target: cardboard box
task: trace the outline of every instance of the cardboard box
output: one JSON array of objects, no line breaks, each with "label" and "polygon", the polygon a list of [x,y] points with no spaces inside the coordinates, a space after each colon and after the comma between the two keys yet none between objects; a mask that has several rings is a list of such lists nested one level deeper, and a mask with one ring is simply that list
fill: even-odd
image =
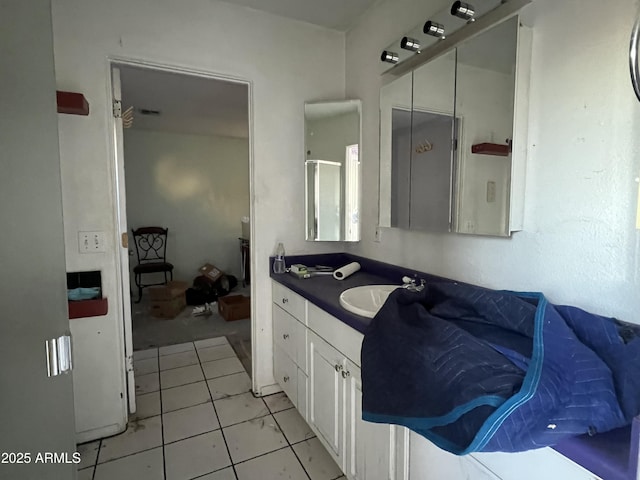
[{"label": "cardboard box", "polygon": [[163,301],[172,299],[179,296],[184,296],[185,291],[189,288],[189,282],[175,280],[174,281],[170,281],[165,285],[150,287],[148,288],[149,294],[150,301]]},{"label": "cardboard box", "polygon": [[220,297],[218,300],[218,313],[227,321],[239,320],[242,319],[249,318],[251,313],[250,304],[250,297],[246,297],[241,295],[229,295],[231,296]]},{"label": "cardboard box", "polygon": [[209,280],[213,282],[217,281],[223,274],[222,270],[211,264],[207,263],[200,267],[199,270],[200,274],[205,277]]},{"label": "cardboard box", "polygon": [[180,313],[181,313],[186,306],[185,295],[181,295],[169,300],[160,300],[152,302],[150,306],[150,314],[156,318],[171,319],[175,318]]}]

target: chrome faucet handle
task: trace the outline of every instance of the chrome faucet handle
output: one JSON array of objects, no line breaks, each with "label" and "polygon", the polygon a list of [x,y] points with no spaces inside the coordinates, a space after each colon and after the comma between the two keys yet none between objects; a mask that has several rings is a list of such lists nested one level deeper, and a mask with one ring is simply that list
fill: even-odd
[{"label": "chrome faucet handle", "polygon": [[401,287],[412,291],[421,291],[425,288],[426,282],[424,279],[420,279],[420,283],[419,286],[416,282],[417,278],[413,278],[413,279],[407,276],[404,276],[402,280],[403,282],[403,286]]}]

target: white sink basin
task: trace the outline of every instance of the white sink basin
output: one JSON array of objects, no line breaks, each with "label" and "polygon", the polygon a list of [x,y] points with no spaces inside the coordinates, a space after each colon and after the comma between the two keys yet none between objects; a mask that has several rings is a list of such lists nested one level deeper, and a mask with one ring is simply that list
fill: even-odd
[{"label": "white sink basin", "polygon": [[369,318],[373,318],[385,302],[392,291],[400,287],[397,285],[366,285],[364,286],[356,287],[343,291],[339,298],[339,303],[343,308],[352,313]]}]

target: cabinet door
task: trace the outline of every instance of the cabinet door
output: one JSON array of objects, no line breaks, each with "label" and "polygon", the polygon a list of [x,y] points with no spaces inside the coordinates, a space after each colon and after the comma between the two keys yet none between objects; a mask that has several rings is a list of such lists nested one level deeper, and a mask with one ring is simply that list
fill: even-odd
[{"label": "cabinet door", "polygon": [[[421,480],[429,478],[453,480],[500,480],[500,478],[471,456],[457,456],[443,450],[424,438],[411,431],[410,435],[409,466],[409,480]],[[553,476],[551,477],[538,477],[541,478],[567,478],[562,476]],[[511,477],[515,480],[522,477]]]},{"label": "cabinet door", "polygon": [[345,379],[346,427],[347,435],[346,475],[351,480],[396,480],[395,467],[396,428],[392,425],[371,423],[362,420],[362,386],[360,370],[353,362],[347,361],[346,368],[341,374]]},{"label": "cabinet door", "polygon": [[344,356],[312,332],[309,332],[308,339],[309,349],[309,410],[308,414],[309,422],[316,432],[318,436],[339,466],[344,467],[343,458],[344,433],[343,428],[343,389],[344,381],[341,374],[344,370],[346,360]]}]

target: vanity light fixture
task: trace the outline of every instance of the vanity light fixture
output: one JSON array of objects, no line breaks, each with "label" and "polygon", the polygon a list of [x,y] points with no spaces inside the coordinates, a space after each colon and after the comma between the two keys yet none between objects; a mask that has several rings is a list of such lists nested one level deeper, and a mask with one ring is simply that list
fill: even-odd
[{"label": "vanity light fixture", "polygon": [[429,20],[424,24],[423,31],[425,34],[442,39],[445,39],[445,32],[444,25]]},{"label": "vanity light fixture", "polygon": [[421,46],[419,41],[413,38],[405,36],[401,41],[401,48],[414,52],[418,52],[420,50]]},{"label": "vanity light fixture", "polygon": [[450,14],[464,20],[471,22],[475,21],[474,17],[475,13],[475,9],[472,5],[459,1],[453,3]]},{"label": "vanity light fixture", "polygon": [[397,53],[386,50],[384,50],[381,55],[381,61],[390,63],[394,64],[398,63],[399,59],[399,57]]}]

